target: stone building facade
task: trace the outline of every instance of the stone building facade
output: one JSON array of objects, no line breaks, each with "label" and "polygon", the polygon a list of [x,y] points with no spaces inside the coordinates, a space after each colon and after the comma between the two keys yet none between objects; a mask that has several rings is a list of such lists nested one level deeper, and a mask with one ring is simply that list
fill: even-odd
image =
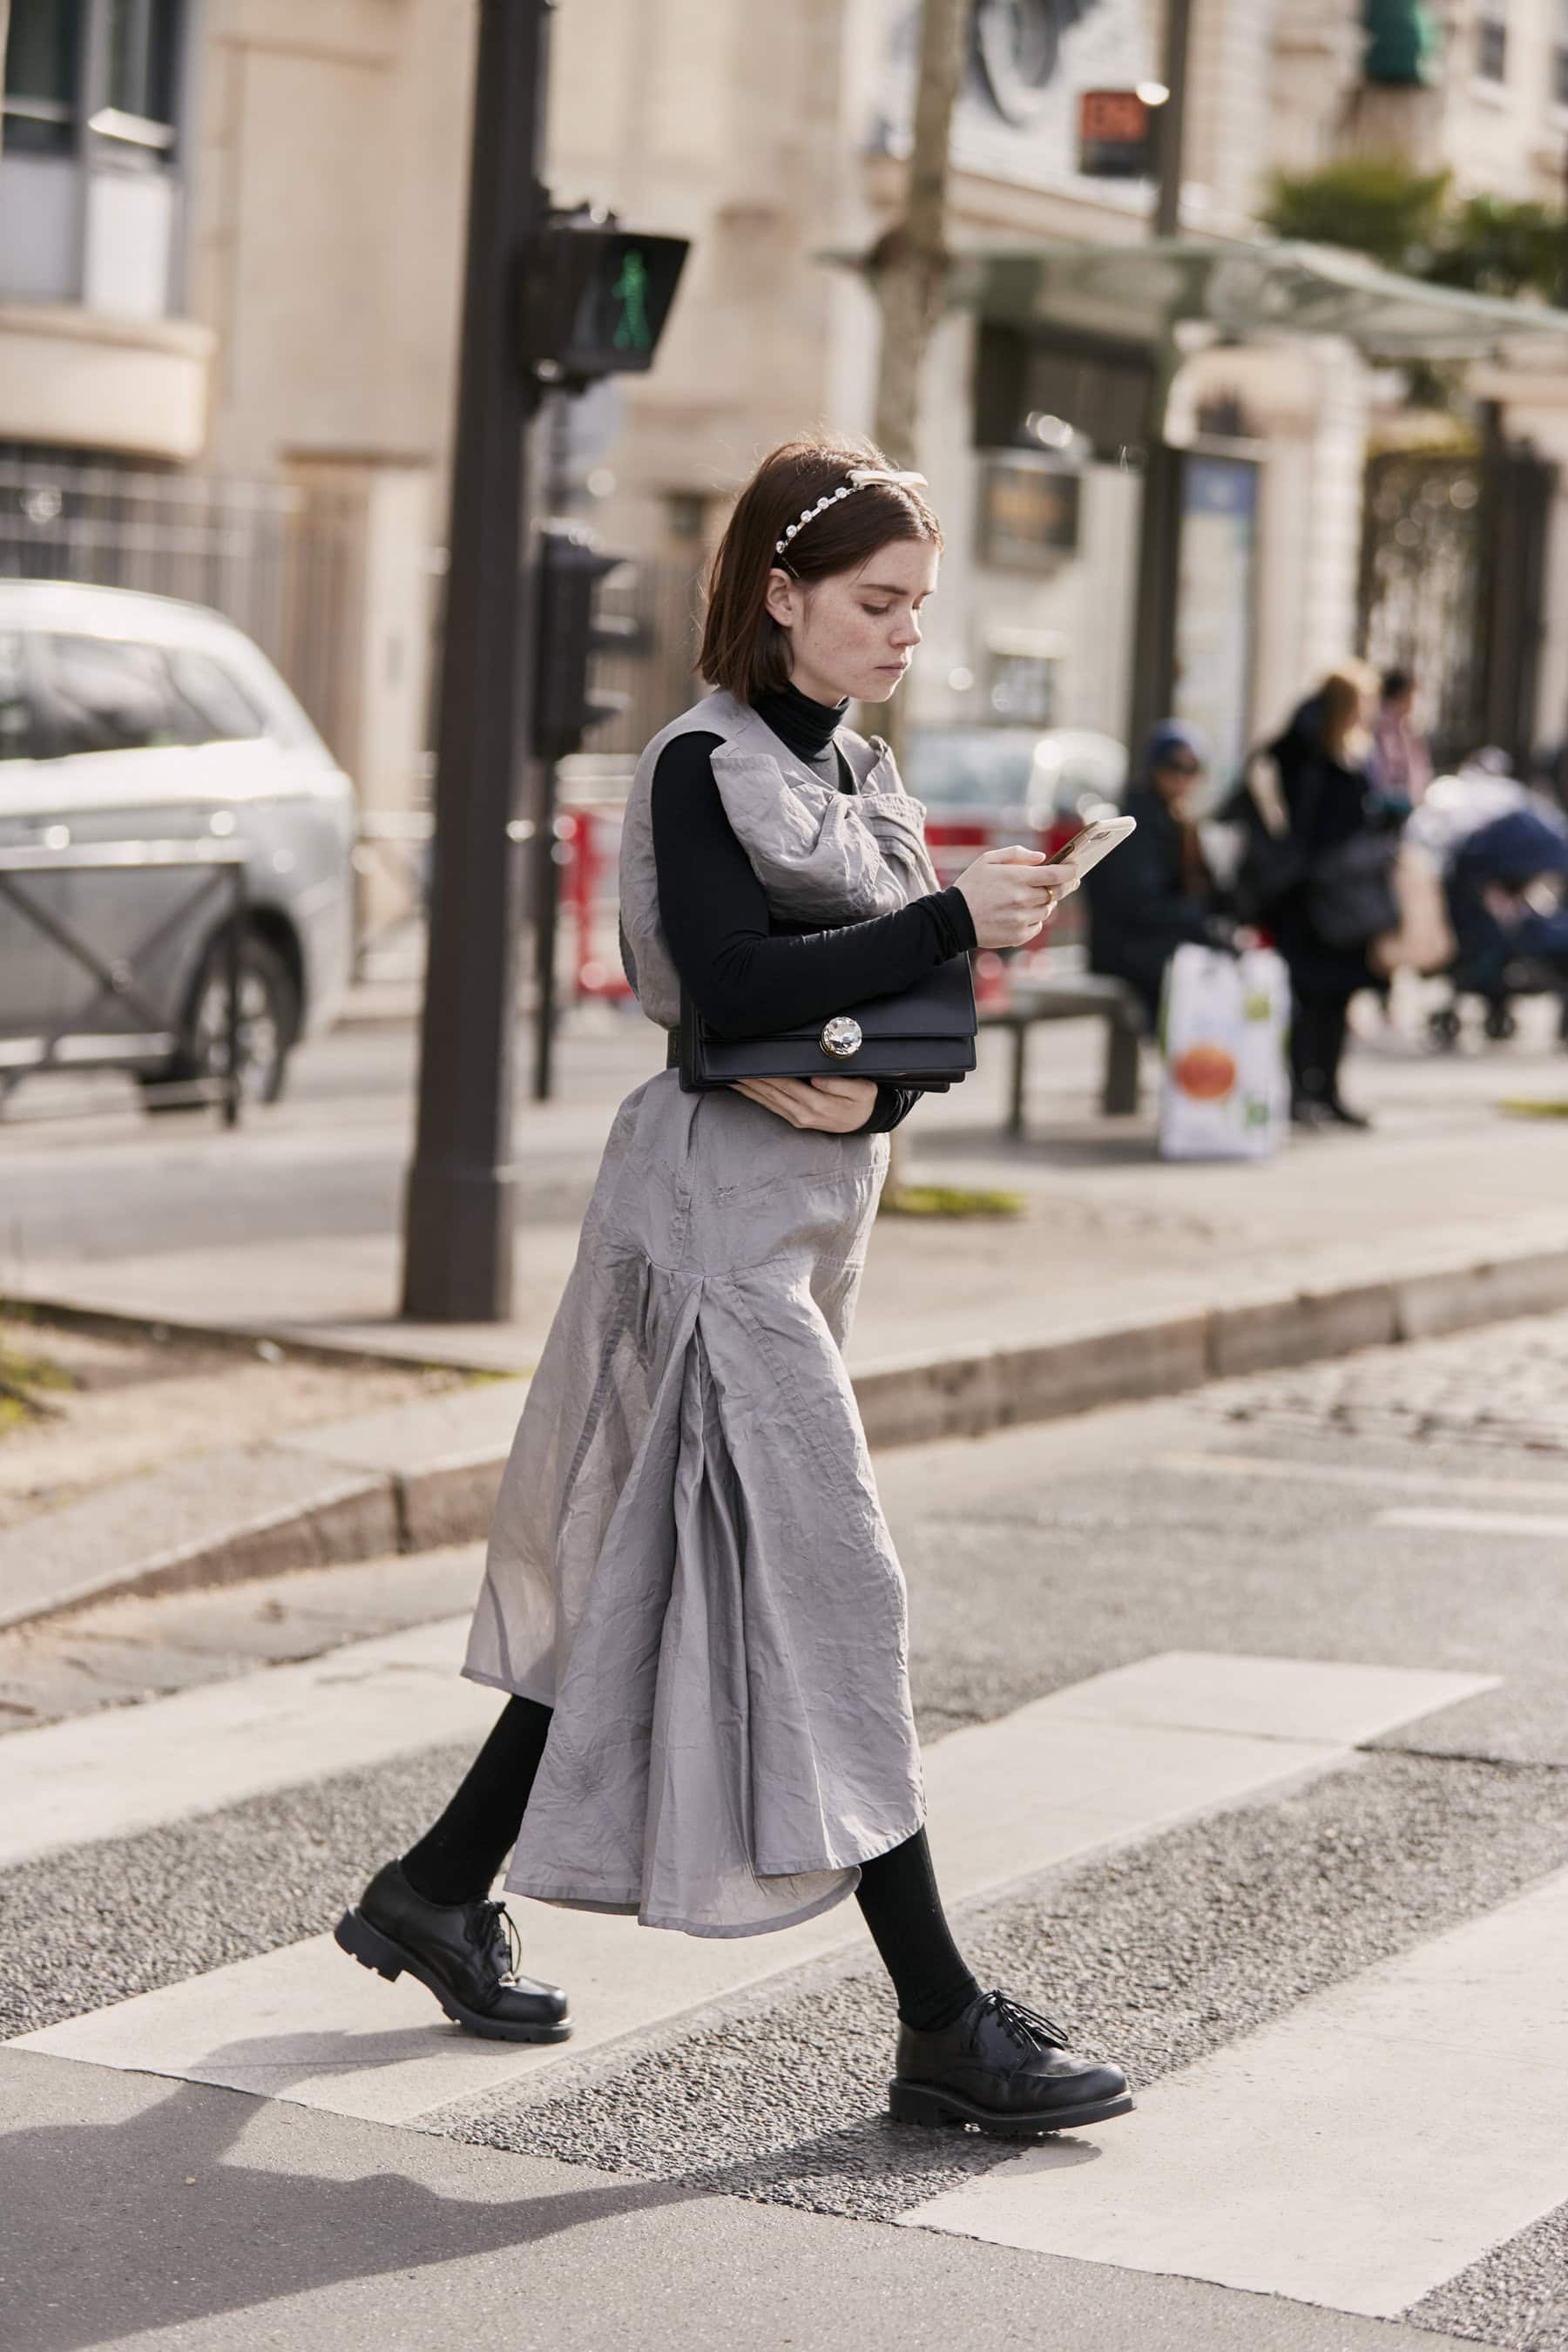
[{"label": "stone building facade", "polygon": [[[398,805],[416,793],[451,415],[476,7],[471,0],[142,0],[141,80],[112,88],[102,0],[63,9],[16,0],[0,174],[0,457],[45,448],[283,484],[312,510],[351,517],[353,616],[333,689],[337,747],[373,803]],[[694,574],[756,452],[805,425],[868,419],[878,338],[874,304],[855,274],[821,257],[863,251],[898,207],[912,72],[913,0],[568,0],[556,11],[549,173],[559,200],[591,199],[693,240],[692,260],[655,370],[584,406],[573,458],[576,496],[605,539],[674,573]],[[919,687],[926,719],[1039,718],[1119,734],[1127,710],[1139,488],[1135,448],[985,444],[996,349],[973,310],[956,308],[937,332],[926,389],[921,455],[949,529],[950,555]],[[1560,0],[1443,0],[1444,64],[1431,89],[1396,94],[1383,130],[1361,79],[1360,0],[1195,0],[1182,234],[1205,240],[1247,236],[1270,164],[1305,165],[1377,136],[1454,167],[1464,187],[1552,195],[1568,147],[1568,31]],[[1183,372],[1171,427],[1213,457],[1193,528],[1191,662],[1229,696],[1232,735],[1266,724],[1354,637],[1367,422],[1391,389],[1342,344],[1210,351]],[[1145,184],[1084,178],[1075,166],[1078,93],[1151,79],[1160,60],[1160,0],[978,0],[976,50],[955,129],[952,240],[960,251],[1140,245],[1150,234]],[[1542,688],[1568,688],[1568,592]],[[1538,375],[1526,388],[1538,430],[1555,433],[1556,385]],[[38,26],[74,20],[75,55],[51,50]]]}]

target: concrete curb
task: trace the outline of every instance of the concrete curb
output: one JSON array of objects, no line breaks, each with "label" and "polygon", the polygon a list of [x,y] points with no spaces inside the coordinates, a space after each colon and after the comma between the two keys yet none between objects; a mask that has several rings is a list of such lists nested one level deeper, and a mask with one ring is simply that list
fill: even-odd
[{"label": "concrete curb", "polygon": [[[117,1486],[0,1536],[0,1627],[37,1622],[108,1597],[158,1592],[484,1538],[528,1381],[501,1380],[232,1454],[207,1455]],[[1342,1357],[1367,1347],[1433,1339],[1502,1319],[1568,1308],[1568,1247],[1289,1293],[1136,1323],[1069,1333],[1044,1343],[909,1357],[858,1370],[853,1382],[871,1447],[937,1442],[1186,1391],[1210,1381]],[[33,1302],[43,1320],[57,1318],[53,1306]]]}]

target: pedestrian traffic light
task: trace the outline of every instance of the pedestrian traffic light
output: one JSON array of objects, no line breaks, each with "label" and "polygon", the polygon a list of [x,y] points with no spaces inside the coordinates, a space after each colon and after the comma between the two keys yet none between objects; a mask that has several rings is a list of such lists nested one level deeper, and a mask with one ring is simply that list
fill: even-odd
[{"label": "pedestrian traffic light", "polygon": [[600,585],[628,560],[600,550],[592,533],[574,524],[552,520],[541,528],[536,578],[536,668],[533,699],[533,749],[538,756],[552,762],[580,749],[585,733],[623,710],[626,697],[590,688],[590,666],[596,652],[633,650],[638,635],[636,621],[595,612]]},{"label": "pedestrian traffic light", "polygon": [[577,387],[611,373],[646,371],[650,365],[670,310],[688,251],[688,239],[626,231],[610,216],[581,213],[552,215],[534,245],[522,279],[521,336],[525,366]]}]

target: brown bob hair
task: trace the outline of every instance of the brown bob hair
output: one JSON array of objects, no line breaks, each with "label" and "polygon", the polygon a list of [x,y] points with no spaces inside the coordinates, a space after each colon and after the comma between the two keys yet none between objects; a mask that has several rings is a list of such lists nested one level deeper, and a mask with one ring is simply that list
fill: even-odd
[{"label": "brown bob hair", "polygon": [[887,458],[868,440],[823,436],[796,439],[775,447],[762,461],[738,499],[711,566],[699,669],[703,678],[747,703],[786,684],[790,674],[788,635],[766,611],[768,575],[776,567],[808,587],[833,574],[856,570],[881,547],[897,541],[926,542],[941,551],[943,541],[936,516],[916,490],[891,484],[872,484],[831,505],[802,529],[783,555],[774,551],[786,528],[845,482],[849,468],[889,466]]}]

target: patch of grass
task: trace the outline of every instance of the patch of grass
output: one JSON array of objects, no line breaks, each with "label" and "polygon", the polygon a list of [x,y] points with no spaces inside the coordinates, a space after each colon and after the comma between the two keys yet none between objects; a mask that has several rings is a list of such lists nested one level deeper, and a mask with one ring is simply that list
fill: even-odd
[{"label": "patch of grass", "polygon": [[931,1185],[901,1185],[883,1191],[879,1212],[886,1215],[952,1219],[984,1217],[1013,1217],[1022,1214],[1028,1205],[1026,1196],[1012,1192]]},{"label": "patch of grass", "polygon": [[1498,1107],[1507,1115],[1541,1118],[1568,1118],[1568,1099],[1510,1097],[1502,1100]]},{"label": "patch of grass", "polygon": [[71,1391],[77,1385],[71,1374],[50,1359],[22,1353],[0,1337],[0,1433],[54,1412],[54,1409],[46,1400],[47,1391]]}]

